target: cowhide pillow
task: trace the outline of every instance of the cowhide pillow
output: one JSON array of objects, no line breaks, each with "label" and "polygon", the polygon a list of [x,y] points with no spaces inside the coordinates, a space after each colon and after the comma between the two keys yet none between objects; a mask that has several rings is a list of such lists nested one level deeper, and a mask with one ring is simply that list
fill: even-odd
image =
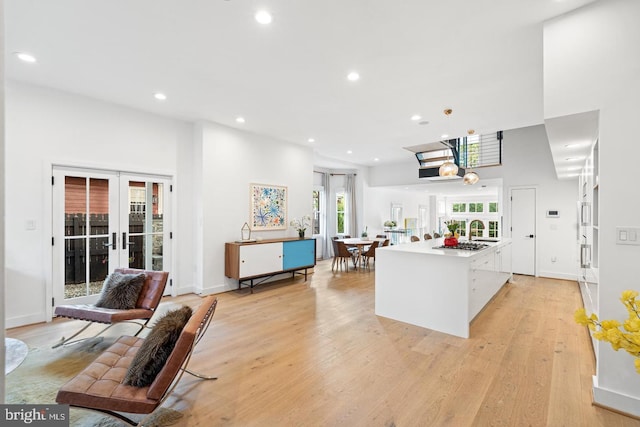
[{"label": "cowhide pillow", "polygon": [[115,309],[131,309],[135,308],[138,298],[144,284],[146,276],[144,273],[134,274],[125,274],[118,272],[113,272],[105,279],[101,293],[99,298],[95,305],[99,307]]},{"label": "cowhide pillow", "polygon": [[140,387],[149,386],[154,380],[164,366],[176,343],[182,331],[192,314],[192,310],[189,306],[184,306],[179,309],[167,312],[163,317],[158,320],[150,333],[145,339],[132,361],[124,378],[124,384]]}]

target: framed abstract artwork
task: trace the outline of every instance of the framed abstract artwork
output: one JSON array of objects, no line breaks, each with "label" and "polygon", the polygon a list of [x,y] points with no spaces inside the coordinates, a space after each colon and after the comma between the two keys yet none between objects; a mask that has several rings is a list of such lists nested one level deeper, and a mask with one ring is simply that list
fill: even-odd
[{"label": "framed abstract artwork", "polygon": [[252,230],[281,230],[287,228],[287,187],[261,184],[250,184],[250,224]]}]

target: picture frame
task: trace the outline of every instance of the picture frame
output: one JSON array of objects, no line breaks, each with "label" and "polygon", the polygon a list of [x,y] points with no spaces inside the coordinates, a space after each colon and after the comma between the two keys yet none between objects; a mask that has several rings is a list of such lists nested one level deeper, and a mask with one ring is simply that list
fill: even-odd
[{"label": "picture frame", "polygon": [[287,216],[287,187],[283,186],[264,184],[250,183],[250,228],[255,231],[261,231],[280,230],[287,229],[288,225]]}]

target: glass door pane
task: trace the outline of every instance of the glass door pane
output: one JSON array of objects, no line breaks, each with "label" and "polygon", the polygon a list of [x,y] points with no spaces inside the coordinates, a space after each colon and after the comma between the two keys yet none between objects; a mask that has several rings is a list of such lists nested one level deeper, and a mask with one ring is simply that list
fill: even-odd
[{"label": "glass door pane", "polygon": [[98,294],[101,289],[102,283],[108,272],[108,258],[109,246],[108,235],[109,223],[108,200],[109,182],[105,179],[65,176],[65,248],[69,248],[65,254],[65,285],[64,298],[66,299]]},{"label": "glass door pane", "polygon": [[164,271],[166,266],[165,259],[165,230],[166,210],[165,201],[166,183],[154,180],[129,179],[126,190],[128,200],[127,204],[129,211],[127,217],[128,227],[127,250],[127,263],[130,268],[135,268],[158,271]]}]

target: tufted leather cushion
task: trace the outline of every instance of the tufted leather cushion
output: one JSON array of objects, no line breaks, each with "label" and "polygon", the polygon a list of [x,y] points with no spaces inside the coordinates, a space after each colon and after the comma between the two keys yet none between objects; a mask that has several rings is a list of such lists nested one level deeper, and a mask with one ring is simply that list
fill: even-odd
[{"label": "tufted leather cushion", "polygon": [[108,410],[136,413],[148,413],[154,410],[159,401],[146,398],[149,387],[135,387],[122,384],[129,365],[143,342],[142,338],[124,336],[121,337],[84,370],[61,388],[58,393],[56,399],[58,403]]},{"label": "tufted leather cushion", "polygon": [[143,319],[149,319],[153,316],[154,311],[147,309],[137,308],[139,309],[125,310],[111,309],[96,307],[91,304],[78,304],[76,305],[63,305],[56,307],[55,314],[58,316],[101,323],[114,323],[126,320]]}]

